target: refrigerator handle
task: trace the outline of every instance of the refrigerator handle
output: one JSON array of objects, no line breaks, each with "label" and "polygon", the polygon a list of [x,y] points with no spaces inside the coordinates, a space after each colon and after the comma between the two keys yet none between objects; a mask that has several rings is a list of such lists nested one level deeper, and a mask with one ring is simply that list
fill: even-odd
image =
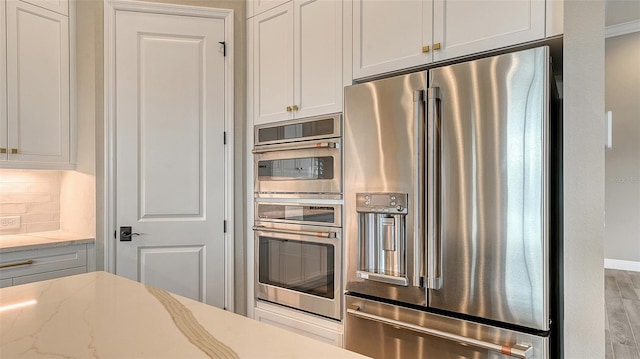
[{"label": "refrigerator handle", "polygon": [[426,326],[421,326],[361,311],[359,305],[352,305],[347,309],[347,313],[353,316],[360,318],[378,322],[387,325],[406,330],[410,330],[422,334],[436,337],[487,350],[499,353],[505,355],[517,358],[526,359],[533,357],[533,348],[530,344],[518,343],[514,345],[501,345],[442,331],[430,328]]},{"label": "refrigerator handle", "polygon": [[416,192],[413,201],[414,211],[414,253],[413,286],[418,287],[422,287],[426,269],[425,262],[424,236],[423,232],[424,228],[424,150],[425,101],[425,90],[415,90],[413,98],[414,104],[414,118],[415,122],[414,126],[416,135],[414,136],[415,140],[414,147],[416,149],[415,164],[415,177],[414,177]]},{"label": "refrigerator handle", "polygon": [[441,99],[439,87],[429,87],[427,95],[427,105],[428,109],[427,124],[427,183],[426,187],[427,209],[426,223],[427,233],[427,246],[426,250],[427,264],[427,288],[435,290],[441,289],[442,285],[442,267],[441,263],[442,259],[442,251],[440,230],[439,226],[440,214],[440,173],[440,138],[439,133],[441,120],[440,105]]}]

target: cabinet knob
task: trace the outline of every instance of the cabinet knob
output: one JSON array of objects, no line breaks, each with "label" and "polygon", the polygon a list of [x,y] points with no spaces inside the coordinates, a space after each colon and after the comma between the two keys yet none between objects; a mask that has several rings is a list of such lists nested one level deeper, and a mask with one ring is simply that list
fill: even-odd
[{"label": "cabinet knob", "polygon": [[441,43],[439,42],[434,44],[433,45],[433,50],[440,50],[441,48]]},{"label": "cabinet knob", "polygon": [[293,111],[298,111],[299,109],[300,108],[296,105],[293,105],[292,108]]},{"label": "cabinet knob", "polygon": [[430,50],[430,46],[428,45],[422,47],[422,52],[424,53],[428,53]]},{"label": "cabinet knob", "polygon": [[11,154],[18,154],[18,149],[16,148],[12,148],[11,150]]},{"label": "cabinet knob", "polygon": [[0,154],[5,154],[7,153],[7,149],[5,148],[0,148]]},{"label": "cabinet knob", "polygon": [[287,112],[291,112],[292,111],[292,107],[291,106],[287,106],[286,109]]}]

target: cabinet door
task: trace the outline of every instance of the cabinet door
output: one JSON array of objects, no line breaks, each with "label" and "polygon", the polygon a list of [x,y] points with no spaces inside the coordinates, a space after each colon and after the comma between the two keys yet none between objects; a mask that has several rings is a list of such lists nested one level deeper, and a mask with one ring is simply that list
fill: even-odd
[{"label": "cabinet door", "polygon": [[247,6],[247,7],[252,6],[253,15],[257,15],[289,1],[290,0],[249,0]]},{"label": "cabinet door", "polygon": [[[3,30],[0,34],[0,161],[7,161],[7,113],[6,90],[6,36]],[[0,29],[6,29],[5,5],[6,1],[0,1]]]},{"label": "cabinet door", "polygon": [[64,15],[68,15],[68,11],[69,9],[68,4],[69,4],[68,0],[19,0],[56,12]]},{"label": "cabinet door", "polygon": [[293,2],[289,2],[254,17],[254,124],[259,124],[279,121],[293,118],[293,112],[290,108],[294,105],[293,91]]},{"label": "cabinet door", "polygon": [[294,0],[294,91],[294,103],[299,109],[293,113],[296,118],[300,118],[342,111],[342,2],[334,0]]},{"label": "cabinet door", "polygon": [[434,30],[433,43],[441,43],[441,49],[433,51],[434,61],[452,58],[465,55],[504,47],[543,38],[545,34],[545,0],[513,0],[509,1],[495,0],[472,1],[466,0],[434,0]]},{"label": "cabinet door", "polygon": [[425,64],[431,61],[431,51],[423,53],[423,46],[430,45],[432,36],[431,20],[432,16],[432,0],[411,0],[385,1],[353,0],[353,78],[360,78]]},{"label": "cabinet door", "polygon": [[7,72],[9,152],[8,159],[14,161],[69,162],[69,51],[68,20],[66,16],[20,1],[7,1]]}]

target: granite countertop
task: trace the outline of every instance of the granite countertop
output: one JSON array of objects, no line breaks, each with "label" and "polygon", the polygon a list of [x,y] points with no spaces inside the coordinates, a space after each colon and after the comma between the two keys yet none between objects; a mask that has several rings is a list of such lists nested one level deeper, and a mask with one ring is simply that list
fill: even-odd
[{"label": "granite countertop", "polygon": [[44,232],[17,234],[0,235],[0,253],[6,253],[10,252],[35,249],[62,246],[87,243],[93,243],[95,239],[91,236],[83,235],[75,233],[62,231],[47,231],[49,232]]},{"label": "granite countertop", "polygon": [[92,272],[84,274],[0,289],[0,351],[5,358],[47,358],[58,357],[91,358],[319,358],[365,358],[358,354],[189,299],[104,272]]}]

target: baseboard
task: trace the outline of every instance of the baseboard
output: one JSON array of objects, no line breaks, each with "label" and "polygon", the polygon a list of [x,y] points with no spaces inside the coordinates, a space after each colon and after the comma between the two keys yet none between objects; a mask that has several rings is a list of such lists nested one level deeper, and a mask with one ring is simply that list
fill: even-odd
[{"label": "baseboard", "polygon": [[608,269],[613,269],[631,271],[640,272],[640,262],[612,259],[604,259],[604,267]]}]

